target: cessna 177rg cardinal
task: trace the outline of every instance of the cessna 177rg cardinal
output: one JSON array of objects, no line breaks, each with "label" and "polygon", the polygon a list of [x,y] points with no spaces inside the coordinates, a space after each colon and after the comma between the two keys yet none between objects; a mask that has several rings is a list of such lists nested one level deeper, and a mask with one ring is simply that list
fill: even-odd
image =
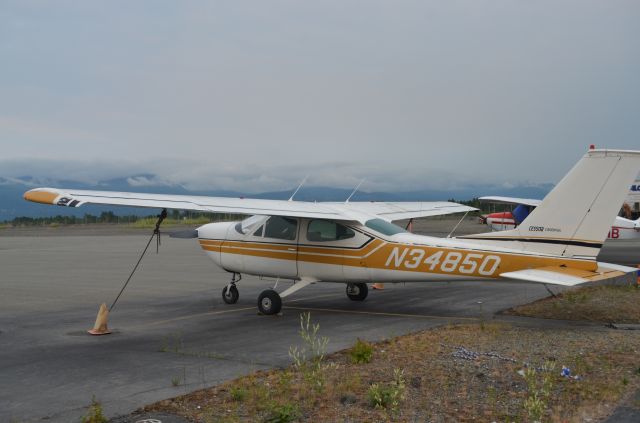
[{"label": "cessna 177rg cardinal", "polygon": [[176,209],[246,214],[252,216],[240,222],[222,222],[207,224],[197,229],[200,245],[217,265],[232,274],[231,280],[223,289],[223,300],[234,304],[238,299],[237,283],[242,273],[293,280],[294,284],[279,294],[274,288],[263,291],[258,298],[258,308],[264,315],[280,312],[283,298],[314,282],[340,282],[346,284],[346,294],[353,301],[363,301],[367,296],[369,282],[414,282],[507,279],[569,286],[625,274],[636,269],[596,262],[596,257],[629,186],[640,167],[640,151],[590,150],[519,226],[512,230],[444,239],[412,234],[390,222],[397,220],[468,211],[472,208],[452,203],[387,203],[363,202],[324,203],[111,192],[40,188],[25,192],[25,200],[70,207],[92,204]]}]

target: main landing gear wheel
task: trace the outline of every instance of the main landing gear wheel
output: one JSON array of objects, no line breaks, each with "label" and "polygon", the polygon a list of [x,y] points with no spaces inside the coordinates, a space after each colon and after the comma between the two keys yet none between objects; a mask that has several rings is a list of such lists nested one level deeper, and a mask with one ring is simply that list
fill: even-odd
[{"label": "main landing gear wheel", "polygon": [[239,292],[235,285],[231,285],[229,286],[225,286],[222,291],[222,298],[225,303],[230,304],[234,304],[238,301],[239,297]]},{"label": "main landing gear wheel", "polygon": [[348,283],[346,289],[346,293],[349,299],[353,301],[361,301],[365,300],[368,294],[368,289],[367,284],[363,283]]},{"label": "main landing gear wheel", "polygon": [[264,291],[259,295],[258,300],[258,308],[261,313],[265,315],[272,315],[276,314],[280,312],[282,307],[282,300],[279,294],[275,290],[269,289]]}]

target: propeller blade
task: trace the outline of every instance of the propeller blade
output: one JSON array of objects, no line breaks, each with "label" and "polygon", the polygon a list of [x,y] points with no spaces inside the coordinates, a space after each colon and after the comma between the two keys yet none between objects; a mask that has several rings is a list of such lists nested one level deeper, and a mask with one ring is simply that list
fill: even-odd
[{"label": "propeller blade", "polygon": [[167,232],[168,233],[170,238],[188,239],[197,238],[198,238],[198,231],[195,229],[191,229],[187,230],[183,230]]}]

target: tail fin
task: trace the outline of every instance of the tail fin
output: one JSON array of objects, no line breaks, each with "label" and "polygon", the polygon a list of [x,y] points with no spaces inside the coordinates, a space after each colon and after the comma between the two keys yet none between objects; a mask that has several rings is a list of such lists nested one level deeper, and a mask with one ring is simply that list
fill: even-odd
[{"label": "tail fin", "polygon": [[640,151],[590,150],[553,189],[542,202],[516,229],[467,237],[475,239],[490,240],[492,245],[504,245],[504,241],[510,241],[509,246],[517,245],[526,250],[568,257],[595,258],[607,236],[612,221],[617,214],[627,194],[629,184],[633,182],[640,168]]}]

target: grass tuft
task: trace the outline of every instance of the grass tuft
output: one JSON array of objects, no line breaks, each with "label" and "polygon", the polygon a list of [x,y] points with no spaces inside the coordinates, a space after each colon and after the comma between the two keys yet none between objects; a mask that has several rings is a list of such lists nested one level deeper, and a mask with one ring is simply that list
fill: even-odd
[{"label": "grass tuft", "polygon": [[369,343],[358,338],[354,346],[350,351],[351,362],[357,364],[365,364],[371,362],[373,355],[373,346]]},{"label": "grass tuft", "polygon": [[283,404],[275,404],[271,406],[270,412],[268,416],[264,421],[267,423],[289,423],[295,421],[300,415],[299,408],[295,405],[288,403]]},{"label": "grass tuft", "polygon": [[231,398],[235,401],[240,402],[244,401],[247,397],[248,392],[247,391],[244,387],[240,386],[236,387],[233,387],[231,390],[230,395],[231,393]]},{"label": "grass tuft", "polygon": [[82,423],[107,423],[108,419],[104,416],[102,407],[101,403],[97,401],[95,395],[92,397],[92,401],[87,413],[82,419]]},{"label": "grass tuft", "polygon": [[384,408],[393,412],[397,411],[404,396],[405,389],[404,372],[399,369],[394,369],[394,380],[388,384],[383,384],[375,383],[370,386],[368,392],[369,403],[376,408]]},{"label": "grass tuft", "polygon": [[326,348],[329,341],[328,337],[322,337],[318,334],[320,327],[319,323],[313,324],[311,321],[311,314],[309,312],[300,314],[300,329],[299,333],[303,343],[303,347],[292,346],[289,350],[289,355],[292,359],[296,368],[301,372],[306,382],[315,390],[322,391],[325,386],[325,367],[323,363],[326,353]]}]

